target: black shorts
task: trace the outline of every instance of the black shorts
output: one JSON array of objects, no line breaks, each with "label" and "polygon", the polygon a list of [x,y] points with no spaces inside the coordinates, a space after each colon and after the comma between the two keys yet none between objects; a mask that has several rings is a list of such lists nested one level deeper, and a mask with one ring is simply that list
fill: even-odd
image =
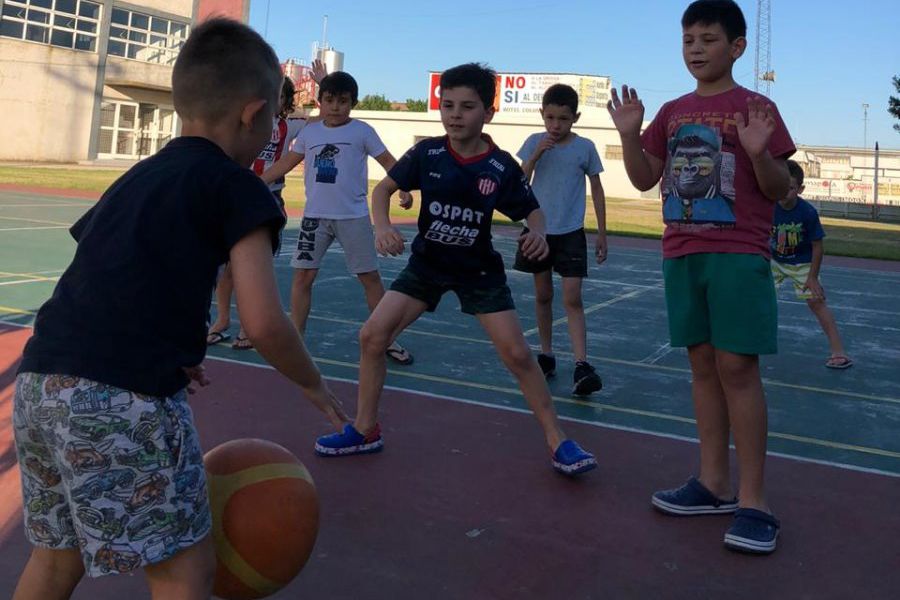
[{"label": "black shorts", "polygon": [[429,281],[407,265],[391,284],[390,290],[398,292],[426,303],[428,312],[434,312],[445,292],[452,291],[456,294],[460,302],[462,312],[473,315],[495,313],[515,309],[510,289],[506,284],[502,284],[487,286],[461,285],[447,285]]},{"label": "black shorts", "polygon": [[546,237],[549,248],[549,255],[541,261],[528,260],[519,249],[516,254],[514,268],[519,271],[535,274],[553,270],[563,277],[573,277],[586,278],[588,273],[587,264],[587,243],[584,228],[560,235],[548,234]]}]

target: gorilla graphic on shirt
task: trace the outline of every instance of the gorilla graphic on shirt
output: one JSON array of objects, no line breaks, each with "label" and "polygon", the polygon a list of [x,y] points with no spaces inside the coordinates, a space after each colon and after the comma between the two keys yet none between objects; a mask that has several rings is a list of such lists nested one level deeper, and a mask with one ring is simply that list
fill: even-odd
[{"label": "gorilla graphic on shirt", "polygon": [[734,225],[734,154],[721,151],[721,139],[715,130],[707,126],[698,124],[686,124],[679,127],[667,144],[669,153],[663,185],[663,214],[665,223],[685,223]]},{"label": "gorilla graphic on shirt", "polygon": [[318,154],[316,154],[314,161],[314,167],[316,170],[316,176],[315,181],[319,183],[335,183],[338,173],[336,165],[335,156],[341,151],[338,147],[332,144],[326,144]]}]

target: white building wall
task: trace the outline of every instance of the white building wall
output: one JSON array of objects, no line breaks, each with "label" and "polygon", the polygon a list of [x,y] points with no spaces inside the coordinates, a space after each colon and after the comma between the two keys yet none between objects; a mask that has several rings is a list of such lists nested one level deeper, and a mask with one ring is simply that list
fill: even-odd
[{"label": "white building wall", "polygon": [[[445,135],[437,113],[423,113],[380,111],[353,111],[352,117],[365,121],[374,128],[391,153],[398,158],[420,138]],[[606,158],[606,146],[619,147],[621,143],[617,132],[611,122],[597,119],[577,124],[573,129],[577,134],[594,142],[600,155],[604,168],[601,179],[606,195],[612,197],[630,199],[645,197],[657,198],[659,193],[652,191],[642,195],[628,180],[622,160]],[[540,118],[524,115],[507,116],[498,114],[494,121],[485,127],[485,131],[500,148],[515,156],[525,139],[533,133],[545,131]],[[385,171],[371,158],[368,166],[370,179],[381,179]]]},{"label": "white building wall", "polygon": [[0,74],[0,128],[3,132],[3,139],[0,143],[0,159],[5,160],[73,162],[87,158],[98,65],[98,53],[80,52],[48,45],[0,37],[0,54],[3,58],[3,68]]}]

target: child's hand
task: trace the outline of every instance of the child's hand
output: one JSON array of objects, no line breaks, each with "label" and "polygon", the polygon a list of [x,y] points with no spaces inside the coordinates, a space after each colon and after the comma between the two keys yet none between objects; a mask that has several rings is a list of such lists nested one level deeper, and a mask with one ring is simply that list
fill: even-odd
[{"label": "child's hand", "polygon": [[[200,387],[204,387],[210,384],[211,382],[205,373],[205,369],[202,364],[192,367],[182,367],[183,370],[192,382],[196,382]],[[190,395],[196,393],[197,389],[189,383],[187,387],[187,391]]]},{"label": "child's hand", "polygon": [[410,209],[413,204],[413,197],[411,193],[406,191],[400,191],[399,194],[400,199],[399,206],[404,209]]},{"label": "child's hand", "polygon": [[344,410],[340,401],[329,388],[324,379],[320,379],[320,384],[318,388],[312,389],[304,389],[304,391],[310,398],[315,405],[325,414],[329,421],[334,427],[336,431],[341,431],[344,424],[350,421]]},{"label": "child's hand", "polygon": [[556,144],[555,139],[550,135],[546,133],[541,139],[536,148],[535,153],[538,157],[542,155],[545,151],[553,148]]},{"label": "child's hand", "polygon": [[596,260],[598,264],[602,264],[606,260],[607,256],[607,239],[605,235],[598,235],[596,239],[595,252]]},{"label": "child's hand", "polygon": [[825,294],[824,289],[819,282],[817,278],[812,277],[808,277],[804,285],[803,289],[810,292],[812,295],[812,299],[824,301],[825,299]]},{"label": "child's hand", "polygon": [[311,70],[311,75],[316,84],[320,84],[323,79],[328,75],[327,68],[323,61],[316,59],[312,61]]},{"label": "child's hand", "polygon": [[747,98],[748,116],[746,122],[743,115],[740,111],[734,115],[740,141],[744,149],[751,158],[759,157],[766,151],[769,140],[777,125],[775,119],[773,105],[760,98]]},{"label": "child's hand", "polygon": [[376,238],[375,243],[377,252],[383,255],[397,256],[403,253],[405,240],[397,228],[392,226],[384,229],[380,229],[376,228]]},{"label": "child's hand", "polygon": [[644,111],[643,105],[636,92],[632,87],[631,89],[626,85],[622,85],[622,99],[620,100],[614,87],[611,88],[611,100],[607,103],[607,107],[613,122],[620,134],[629,134],[638,135],[643,121]]},{"label": "child's hand", "polygon": [[533,261],[540,261],[547,257],[549,253],[549,248],[544,235],[535,233],[534,231],[528,230],[527,232],[523,232],[518,239],[521,251],[526,258]]}]

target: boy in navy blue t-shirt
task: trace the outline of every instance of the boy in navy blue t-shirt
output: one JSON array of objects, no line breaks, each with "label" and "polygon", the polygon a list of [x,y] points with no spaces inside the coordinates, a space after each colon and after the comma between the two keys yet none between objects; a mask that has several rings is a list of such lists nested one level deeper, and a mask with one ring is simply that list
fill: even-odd
[{"label": "boy in navy blue t-shirt", "polygon": [[786,279],[792,280],[797,299],[805,299],[809,307],[818,320],[828,339],[831,354],[825,363],[826,367],[834,369],[847,369],[854,363],[846,354],[839,334],[834,316],[826,303],[824,290],[819,281],[819,274],[824,254],[822,239],[825,235],[816,208],[798,196],[803,190],[804,173],[798,162],[787,160],[790,175],[790,187],[787,196],[776,205],[771,240],[772,268],[775,284],[779,285]]},{"label": "boy in navy blue t-shirt", "polygon": [[490,228],[494,209],[514,220],[526,219],[529,231],[518,238],[523,255],[534,260],[547,256],[544,217],[517,162],[482,133],[483,126],[492,119],[496,73],[480,64],[467,64],[450,69],[441,75],[441,119],[447,136],[423,140],[404,155],[373,191],[373,216],[378,252],[395,256],[403,253],[404,237],[391,225],[388,208],[390,196],[398,190],[422,190],[422,203],[418,219],[418,234],[413,242],[410,260],[373,312],[360,333],[361,352],[357,416],[354,425],[347,424],[343,433],[320,437],[315,450],[326,457],[379,451],[384,444],[377,421],[378,404],[386,373],[384,353],[390,342],[425,311],[434,311],[444,293],[451,290],[458,296],[463,312],[477,316],[506,366],[515,375],[526,400],[542,426],[555,469],[569,476],[595,468],[596,459],[562,434],[546,381],[525,340],[506,279],[502,256],[492,248]]},{"label": "boy in navy blue t-shirt", "polygon": [[[271,258],[285,217],[271,192],[248,167],[270,137],[282,76],[275,52],[250,28],[226,19],[211,19],[197,26],[181,50],[172,75],[174,105],[183,122],[182,135],[120,177],[70,230],[78,245],[74,257],[48,301],[40,308],[17,375],[12,422],[21,474],[26,538],[35,546],[14,593],[16,599],[68,598],[84,574],[96,576],[144,569],[153,598],[210,598],[216,564],[202,451],[187,397],[192,382],[208,385],[201,363],[206,350],[206,322],[217,269],[230,260],[244,328],[262,356],[301,388],[338,430],[347,419],[280,306]],[[147,514],[168,527],[165,537],[146,535]]]}]

